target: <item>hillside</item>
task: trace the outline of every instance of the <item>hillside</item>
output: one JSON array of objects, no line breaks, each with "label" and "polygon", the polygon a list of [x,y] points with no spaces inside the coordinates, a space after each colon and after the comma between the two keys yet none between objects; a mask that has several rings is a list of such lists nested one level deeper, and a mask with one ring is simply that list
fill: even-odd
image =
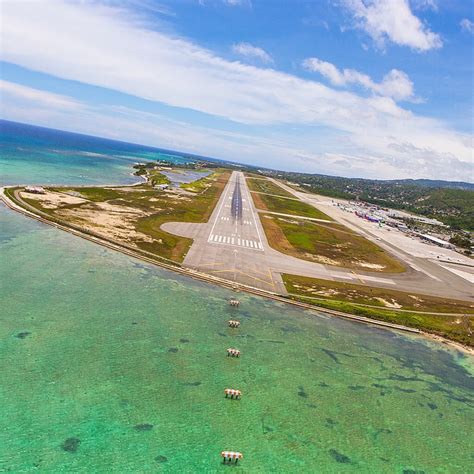
[{"label": "hillside", "polygon": [[262,174],[274,176],[298,184],[308,191],[336,198],[359,199],[382,206],[405,210],[439,220],[455,229],[474,230],[474,185],[469,183],[425,180],[371,180],[365,179],[336,177],[312,174],[285,172],[265,170]]}]

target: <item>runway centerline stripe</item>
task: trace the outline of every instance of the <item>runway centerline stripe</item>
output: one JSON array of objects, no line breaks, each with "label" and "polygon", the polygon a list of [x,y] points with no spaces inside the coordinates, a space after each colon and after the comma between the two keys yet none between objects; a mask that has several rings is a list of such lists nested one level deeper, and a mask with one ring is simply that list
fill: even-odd
[{"label": "runway centerline stripe", "polygon": [[[211,230],[210,234],[212,234],[214,233],[214,229],[217,223],[218,218],[221,214],[225,201],[225,196],[218,211],[216,218],[212,227]],[[231,180],[229,177],[229,181],[227,184],[227,188],[226,192],[228,196],[228,194],[231,187]]]}]

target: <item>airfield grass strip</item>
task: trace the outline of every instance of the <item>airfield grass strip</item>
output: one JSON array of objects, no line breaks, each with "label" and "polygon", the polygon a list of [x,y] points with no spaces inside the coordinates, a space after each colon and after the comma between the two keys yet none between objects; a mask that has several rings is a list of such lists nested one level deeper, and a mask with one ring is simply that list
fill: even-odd
[{"label": "airfield grass strip", "polygon": [[277,217],[267,214],[261,214],[261,222],[270,246],[276,250],[288,255],[305,260],[318,263],[337,266],[360,271],[376,271],[390,273],[397,273],[405,271],[403,264],[374,243],[338,224],[326,225],[309,221],[295,221],[290,218]]},{"label": "airfield grass strip", "polygon": [[311,304],[317,307],[329,309],[377,320],[409,327],[435,334],[440,336],[469,346],[474,348],[474,317],[469,315],[452,316],[424,314],[405,312],[401,312],[394,310],[369,308],[363,307],[343,301],[331,300],[320,300],[316,303],[310,298],[302,296],[290,296],[293,300]]},{"label": "airfield grass strip", "polygon": [[294,197],[289,198],[259,193],[252,192],[252,196],[256,207],[261,210],[264,210],[303,217],[307,217],[332,221],[333,219],[321,211],[310,205],[294,198]]},{"label": "airfield grass strip", "polygon": [[345,282],[335,281],[289,274],[283,274],[282,278],[289,293],[296,295],[326,300],[343,300],[349,303],[379,307],[383,309],[408,310],[418,312],[447,313],[457,313],[474,315],[474,303],[458,300],[397,290],[388,288],[375,287]]},{"label": "airfield grass strip", "polygon": [[[86,229],[81,224],[73,215],[74,210],[85,206],[90,212],[94,212],[93,206],[107,203],[116,206],[132,207],[149,214],[139,218],[133,223],[136,231],[152,238],[152,242],[147,242],[142,239],[131,239],[129,243],[145,253],[176,262],[181,263],[193,243],[192,239],[171,234],[161,229],[161,225],[167,222],[185,222],[196,223],[207,222],[231,174],[225,170],[219,170],[211,175],[197,180],[201,189],[199,193],[182,196],[171,195],[154,189],[148,184],[131,187],[127,186],[107,187],[63,187],[45,188],[49,191],[64,193],[74,193],[88,201],[84,203],[63,205],[59,209],[62,213],[72,211],[69,219],[63,215],[58,216],[55,211],[59,208],[53,209],[44,208],[39,200],[22,198],[27,205],[46,216],[56,223],[78,229],[85,233],[112,241],[101,233]],[[119,239],[121,245],[127,246],[127,242]],[[13,194],[7,189],[8,196],[11,198]],[[17,200],[13,199],[17,204],[21,205]],[[88,225],[94,225],[91,220]]]},{"label": "airfield grass strip", "polygon": [[254,178],[248,177],[246,180],[248,186],[251,191],[275,195],[281,195],[279,196],[294,198],[292,194],[285,190],[281,187],[265,178]]}]

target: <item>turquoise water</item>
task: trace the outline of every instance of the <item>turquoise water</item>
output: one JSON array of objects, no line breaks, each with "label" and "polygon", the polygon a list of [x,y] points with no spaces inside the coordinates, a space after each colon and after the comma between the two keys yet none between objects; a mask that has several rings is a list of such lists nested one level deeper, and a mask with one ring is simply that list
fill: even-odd
[{"label": "turquoise water", "polygon": [[[474,411],[474,359],[419,337],[374,328],[240,294],[241,308],[232,310],[225,301],[234,293],[162,270],[46,226],[0,207],[0,424],[0,472],[242,472],[276,472],[465,473],[474,471],[473,441]],[[244,460],[236,466],[223,466],[219,454],[224,448],[244,452]],[[226,400],[222,394],[225,387],[242,389],[242,401]],[[225,356],[227,347],[240,348],[243,357],[234,360]],[[239,330],[229,330],[225,321],[236,316],[243,322]],[[68,175],[67,165],[58,175]]]},{"label": "turquoise water", "polygon": [[114,183],[131,184],[140,180],[132,175],[132,163],[161,159],[182,163],[189,160],[184,155],[170,154],[160,149],[109,140],[19,124],[0,120],[0,179],[2,184],[80,184],[89,185],[108,184],[112,178]]}]

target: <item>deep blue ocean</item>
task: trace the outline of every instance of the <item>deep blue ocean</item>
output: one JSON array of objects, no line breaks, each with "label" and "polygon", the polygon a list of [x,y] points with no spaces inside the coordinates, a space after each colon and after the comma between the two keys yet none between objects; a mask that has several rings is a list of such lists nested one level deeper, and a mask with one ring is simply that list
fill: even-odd
[{"label": "deep blue ocean", "polygon": [[0,185],[25,184],[108,184],[129,184],[137,181],[136,177],[132,176],[132,163],[161,159],[176,162],[186,162],[200,157],[162,149],[39,127],[0,120]]}]

